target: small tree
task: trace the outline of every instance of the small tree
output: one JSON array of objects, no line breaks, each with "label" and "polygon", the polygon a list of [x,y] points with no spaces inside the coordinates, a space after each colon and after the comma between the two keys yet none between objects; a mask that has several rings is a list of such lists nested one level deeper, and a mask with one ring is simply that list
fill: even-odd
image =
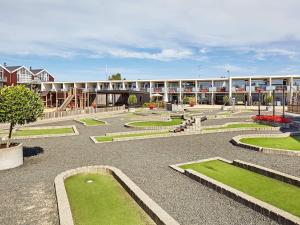
[{"label": "small tree", "polygon": [[229,98],[226,94],[223,98],[223,104],[226,105],[229,103]]},{"label": "small tree", "polygon": [[128,103],[129,105],[133,105],[137,103],[137,99],[136,95],[132,94],[128,97]]},{"label": "small tree", "polygon": [[183,104],[189,104],[189,96],[188,98],[187,96],[183,98]]},{"label": "small tree", "polygon": [[194,97],[190,97],[189,100],[189,104],[190,106],[194,106],[196,103],[196,98]]},{"label": "small tree", "polygon": [[20,125],[24,125],[24,124],[36,121],[38,117],[40,117],[43,113],[43,103],[38,93],[32,91],[22,85],[16,85],[18,86],[5,87],[0,90],[0,123],[10,123],[9,133],[7,141],[7,147],[9,147],[13,129],[15,125],[19,124]]},{"label": "small tree", "polygon": [[272,104],[273,98],[272,96],[267,96],[266,95],[265,100],[266,105],[270,105],[271,102]]}]

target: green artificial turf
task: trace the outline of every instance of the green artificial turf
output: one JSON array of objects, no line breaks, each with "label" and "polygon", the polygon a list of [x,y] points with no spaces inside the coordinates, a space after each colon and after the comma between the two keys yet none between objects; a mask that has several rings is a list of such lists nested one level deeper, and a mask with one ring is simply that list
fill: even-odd
[{"label": "green artificial turf", "polygon": [[191,169],[207,176],[234,188],[249,195],[268,203],[274,206],[282,209],[292,214],[300,217],[300,188],[256,173],[252,172],[248,170],[237,167],[219,160],[212,160],[212,161],[190,164],[184,165],[180,167],[183,169]]},{"label": "green artificial turf", "polygon": [[154,135],[165,134],[170,132],[168,131],[159,131],[161,132],[157,131],[159,132],[152,132],[136,133],[126,134],[110,136],[98,136],[94,138],[99,142],[106,142],[113,141],[113,138],[119,138],[136,137],[145,136]]},{"label": "green artificial turf", "polygon": [[73,129],[71,128],[50,128],[48,129],[26,129],[18,130],[12,134],[14,135],[12,136],[26,136],[43,135],[59,134],[63,134],[74,133]]},{"label": "green artificial turf", "polygon": [[104,125],[105,123],[104,121],[100,121],[92,118],[84,118],[79,120],[82,122],[83,122],[88,126],[93,126]]},{"label": "green artificial turf", "polygon": [[148,121],[132,122],[129,124],[132,126],[140,127],[157,126],[171,126],[180,125],[183,121],[183,119],[175,118],[169,121]]},{"label": "green artificial turf", "polygon": [[255,123],[239,123],[235,124],[230,124],[224,127],[221,126],[212,128],[207,128],[203,127],[203,130],[213,130],[226,129],[243,128],[266,128],[271,126],[262,124]]},{"label": "green artificial turf", "polygon": [[[65,185],[75,225],[137,225],[150,224],[151,221],[145,213],[134,201],[115,179],[112,175],[98,174],[80,174],[69,177],[65,181]],[[93,181],[90,183],[86,182],[88,181]]]},{"label": "green artificial turf", "polygon": [[293,136],[289,137],[277,137],[279,138],[273,137],[267,138],[263,137],[251,138],[243,138],[239,141],[246,144],[249,144],[261,147],[288,150],[300,151],[300,136]]}]

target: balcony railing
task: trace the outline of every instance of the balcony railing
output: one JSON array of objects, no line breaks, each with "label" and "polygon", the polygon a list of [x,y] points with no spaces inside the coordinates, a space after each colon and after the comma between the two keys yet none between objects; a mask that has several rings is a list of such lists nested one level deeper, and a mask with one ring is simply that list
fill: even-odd
[{"label": "balcony railing", "polygon": [[178,87],[169,87],[168,89],[168,93],[176,93],[180,92],[180,88]]},{"label": "balcony railing", "polygon": [[196,91],[194,87],[185,87],[181,90],[183,90],[183,92],[188,93],[192,93]]},{"label": "balcony railing", "polygon": [[232,87],[232,92],[238,93],[239,92],[246,92],[246,88],[244,87]]},{"label": "balcony railing", "polygon": [[160,93],[164,92],[164,88],[160,87],[154,87],[156,88],[152,88],[152,92],[156,93]]},{"label": "balcony railing", "polygon": [[209,92],[209,88],[199,88],[198,91],[204,93]]},{"label": "balcony railing", "polygon": [[227,88],[225,87],[216,87],[216,92],[228,92]]}]

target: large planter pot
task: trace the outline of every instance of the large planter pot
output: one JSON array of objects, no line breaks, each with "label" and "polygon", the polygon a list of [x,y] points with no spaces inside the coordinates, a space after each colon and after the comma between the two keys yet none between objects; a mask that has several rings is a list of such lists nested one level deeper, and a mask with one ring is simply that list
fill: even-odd
[{"label": "large planter pot", "polygon": [[20,143],[15,146],[7,148],[0,148],[0,170],[3,170],[17,167],[23,164],[23,145]]}]

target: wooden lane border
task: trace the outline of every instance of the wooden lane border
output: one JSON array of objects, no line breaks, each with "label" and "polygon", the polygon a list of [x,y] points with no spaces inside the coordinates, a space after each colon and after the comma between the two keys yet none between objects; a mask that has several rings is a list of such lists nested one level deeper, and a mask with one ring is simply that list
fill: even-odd
[{"label": "wooden lane border", "polygon": [[54,182],[56,193],[58,208],[59,215],[60,225],[74,225],[70,206],[64,183],[65,179],[71,176],[82,173],[98,173],[111,174],[121,185],[136,202],[152,219],[156,224],[161,225],[178,225],[180,224],[176,221],[165,211],[146,194],[128,177],[120,170],[114,167],[108,166],[90,166],[73,169],[64,172],[60,174],[56,177]]},{"label": "wooden lane border", "polygon": [[262,214],[276,221],[280,224],[293,225],[300,225],[300,218],[287,212],[272,205],[262,201],[256,198],[235,189],[218,181],[200,173],[190,169],[184,169],[180,168],[180,166],[193,163],[198,163],[215,160],[219,160],[233,165],[242,168],[276,179],[299,187],[300,179],[296,177],[273,170],[260,166],[254,164],[250,164],[239,160],[230,161],[219,157],[212,158],[201,160],[184,163],[170,165],[171,168],[212,189],[220,193],[225,195],[230,198],[245,205]]}]

